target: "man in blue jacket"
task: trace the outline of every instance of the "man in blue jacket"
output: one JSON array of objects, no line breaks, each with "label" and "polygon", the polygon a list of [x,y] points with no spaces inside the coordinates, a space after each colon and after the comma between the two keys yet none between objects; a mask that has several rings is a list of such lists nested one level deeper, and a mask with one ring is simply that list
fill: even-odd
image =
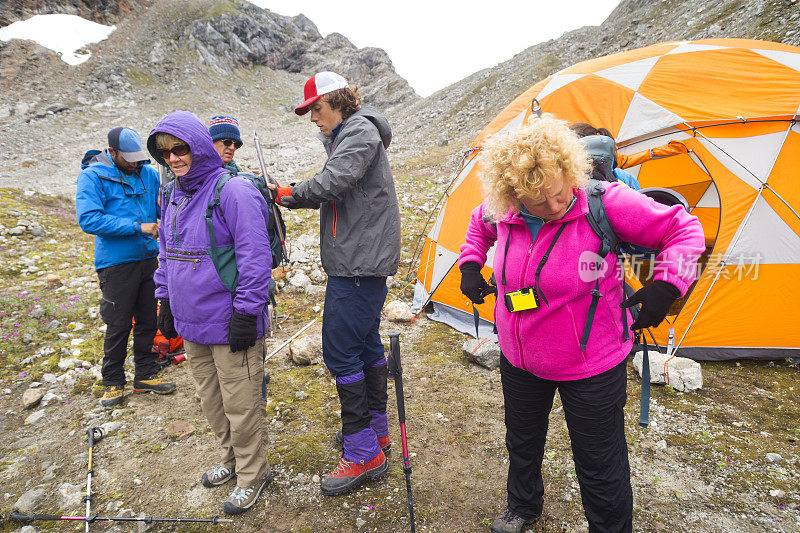
[{"label": "man in blue jacket", "polygon": [[77,179],[76,210],[78,222],[84,232],[95,235],[95,265],[102,294],[100,313],[107,326],[102,371],[105,392],[100,402],[103,407],[110,408],[122,403],[126,378],[123,368],[130,334],[133,328],[134,378],[134,392],[152,392],[165,395],[175,390],[175,384],[158,378],[157,356],[153,349],[153,341],[157,328],[157,313],[153,275],[157,267],[158,244],[157,237],[160,212],[157,202],[159,191],[158,173],[149,165],[139,135],[130,128],[117,127],[108,132],[108,148],[102,152],[87,153],[82,164],[82,171]]}]

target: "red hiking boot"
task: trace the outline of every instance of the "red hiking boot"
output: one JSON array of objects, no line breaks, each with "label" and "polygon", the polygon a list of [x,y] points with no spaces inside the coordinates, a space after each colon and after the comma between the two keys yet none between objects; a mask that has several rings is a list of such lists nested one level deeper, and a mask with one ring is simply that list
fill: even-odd
[{"label": "red hiking boot", "polygon": [[355,489],[368,479],[379,479],[388,469],[388,462],[383,452],[384,451],[380,451],[377,456],[367,463],[363,465],[349,461],[342,457],[336,468],[328,475],[324,477],[321,483],[321,490],[322,494],[330,496],[343,494]]}]

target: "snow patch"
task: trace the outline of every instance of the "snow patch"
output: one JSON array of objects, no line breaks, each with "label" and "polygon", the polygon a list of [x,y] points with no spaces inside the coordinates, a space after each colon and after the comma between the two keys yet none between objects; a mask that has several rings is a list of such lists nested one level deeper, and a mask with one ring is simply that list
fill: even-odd
[{"label": "snow patch", "polygon": [[31,40],[59,54],[62,60],[71,65],[78,65],[88,60],[91,54],[76,52],[86,45],[104,40],[115,30],[117,26],[108,26],[90,21],[75,15],[59,14],[35,15],[25,21],[18,21],[0,29],[0,40],[7,41],[14,39],[20,39]]}]

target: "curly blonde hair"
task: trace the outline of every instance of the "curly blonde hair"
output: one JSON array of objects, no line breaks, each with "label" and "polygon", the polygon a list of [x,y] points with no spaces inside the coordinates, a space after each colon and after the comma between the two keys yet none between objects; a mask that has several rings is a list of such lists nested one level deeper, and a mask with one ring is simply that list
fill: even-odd
[{"label": "curly blonde hair", "polygon": [[540,118],[532,118],[529,124],[515,132],[499,137],[483,150],[480,159],[483,171],[481,177],[483,188],[489,199],[489,213],[498,219],[503,217],[512,205],[518,212],[523,198],[534,200],[545,199],[544,190],[551,188],[562,174],[566,183],[574,188],[585,186],[592,163],[577,135],[568,128],[568,124],[549,115],[544,115]]}]

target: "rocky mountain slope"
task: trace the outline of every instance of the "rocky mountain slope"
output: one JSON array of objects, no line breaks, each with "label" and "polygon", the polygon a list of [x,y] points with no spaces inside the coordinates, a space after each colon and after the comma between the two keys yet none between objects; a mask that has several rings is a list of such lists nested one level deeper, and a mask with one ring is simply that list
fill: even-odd
[{"label": "rocky mountain slope", "polygon": [[566,33],[558,38],[534,45],[495,67],[482,70],[413,104],[405,111],[398,137],[406,135],[420,145],[457,140],[457,146],[464,147],[501,110],[520,94],[540,80],[570,65],[592,58],[666,41],[729,37],[767,40],[800,46],[800,4],[795,0],[623,0],[600,26],[587,26]]}]

